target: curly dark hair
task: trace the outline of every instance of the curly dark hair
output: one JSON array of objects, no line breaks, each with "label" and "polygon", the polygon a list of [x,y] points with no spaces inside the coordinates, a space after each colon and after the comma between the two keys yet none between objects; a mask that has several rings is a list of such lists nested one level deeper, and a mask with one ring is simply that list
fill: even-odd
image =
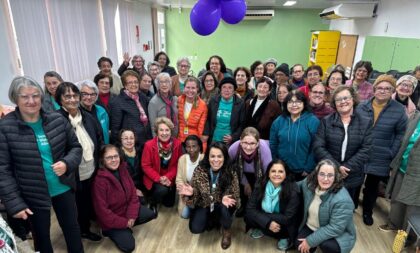
[{"label": "curly dark hair", "polygon": [[230,157],[229,155],[227,146],[224,143],[220,142],[216,142],[209,145],[211,146],[207,148],[206,153],[204,159],[200,162],[199,166],[204,169],[208,171],[207,172],[209,175],[210,173],[211,166],[209,160],[209,156],[211,149],[218,149],[222,152],[224,159],[223,165],[222,166],[219,171],[219,173],[221,173],[219,177],[219,183],[220,187],[222,190],[222,192],[229,188],[229,187],[232,183],[233,177],[236,172],[231,165]]},{"label": "curly dark hair", "polygon": [[328,85],[331,77],[332,75],[332,74],[336,73],[340,73],[342,77],[342,81],[341,84],[345,84],[346,80],[347,82],[347,77],[346,77],[344,72],[342,70],[338,69],[334,69],[329,75],[326,81],[326,85]]},{"label": "curly dark hair", "polygon": [[251,78],[251,73],[249,69],[245,67],[237,67],[234,72],[233,77],[234,78],[236,79],[236,76],[239,71],[241,71],[245,72],[245,73],[247,80],[246,82],[249,82]]},{"label": "curly dark hair", "polygon": [[158,62],[158,60],[161,55],[165,55],[166,57],[166,63],[165,67],[169,65],[170,64],[170,60],[168,56],[165,52],[161,51],[162,52],[159,52],[155,55],[154,60],[154,61]]},{"label": "curly dark hair", "polygon": [[104,62],[108,62],[111,66],[112,68],[113,64],[113,63],[111,59],[107,57],[101,57],[100,59],[99,57],[97,64],[98,68],[100,68],[103,61]]},{"label": "curly dark hair", "polygon": [[[308,99],[306,97],[302,91],[298,90],[291,90],[293,91],[289,92],[285,99],[284,104],[287,107],[288,102],[292,100],[293,97],[296,97],[296,99],[303,102],[303,109],[302,113],[307,112],[311,112]],[[283,115],[287,117],[290,117],[290,113],[286,108],[283,112]]]},{"label": "curly dark hair", "polygon": [[294,182],[291,173],[286,164],[286,163],[281,160],[277,159],[274,159],[269,163],[266,171],[261,181],[256,183],[256,186],[259,187],[259,192],[258,199],[260,203],[264,197],[265,193],[265,189],[268,182],[269,180],[270,182],[269,176],[271,168],[275,165],[280,165],[285,169],[286,177],[282,183],[281,184],[280,202],[288,199],[291,194]]},{"label": "curly dark hair", "polygon": [[187,141],[196,141],[200,151],[200,153],[203,152],[203,144],[200,138],[196,135],[191,135],[187,136],[185,140],[182,144],[184,148],[185,149],[186,149],[186,145]]},{"label": "curly dark hair", "polygon": [[355,76],[358,69],[364,67],[367,71],[368,72],[366,78],[367,81],[369,77],[373,70],[372,63],[370,61],[366,61],[360,60],[362,61],[357,62],[354,67],[353,76],[353,81],[355,78]]},{"label": "curly dark hair", "polygon": [[[251,75],[254,76],[254,73],[256,69],[259,65],[263,65],[263,62],[259,60],[255,61],[254,61],[250,67]],[[265,72],[264,70],[264,74],[265,76]]]},{"label": "curly dark hair", "polygon": [[307,184],[309,189],[313,192],[315,192],[315,189],[319,186],[318,179],[318,175],[320,170],[322,166],[327,165],[332,166],[334,169],[334,181],[332,185],[332,186],[327,190],[333,192],[331,193],[336,193],[344,186],[343,179],[339,170],[339,165],[334,162],[328,159],[324,159],[319,162],[315,168],[307,177]]},{"label": "curly dark hair", "polygon": [[217,55],[214,55],[210,57],[206,64],[206,70],[209,71],[210,71],[210,62],[212,58],[217,58],[219,61],[221,68],[220,72],[225,73],[227,72],[227,69],[225,64],[222,58],[223,57],[221,57]]},{"label": "curly dark hair", "polygon": [[62,106],[62,96],[67,92],[72,91],[76,94],[80,96],[80,91],[77,86],[73,83],[69,82],[62,82],[62,83],[58,85],[55,95],[55,99],[58,105]]}]

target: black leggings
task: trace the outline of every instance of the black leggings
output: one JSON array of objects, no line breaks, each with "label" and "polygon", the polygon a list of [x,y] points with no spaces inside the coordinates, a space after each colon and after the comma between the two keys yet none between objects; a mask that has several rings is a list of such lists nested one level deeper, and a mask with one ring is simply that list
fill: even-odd
[{"label": "black leggings", "polygon": [[212,222],[215,222],[221,225],[225,229],[230,229],[233,221],[233,214],[236,208],[228,208],[220,203],[214,203],[214,211],[210,213],[210,207],[203,208],[201,207],[197,207],[191,210],[191,213],[189,223],[189,228],[192,233],[196,234],[204,232],[207,228],[212,228]]},{"label": "black leggings", "polygon": [[380,181],[386,181],[388,177],[378,176],[370,174],[367,174],[365,182],[365,187],[363,191],[364,196],[363,197],[363,214],[367,215],[372,216],[374,205],[375,207],[377,197],[378,195],[378,189]]},{"label": "black leggings", "polygon": [[[337,242],[334,238],[332,238],[325,241],[318,245],[322,251],[324,253],[340,253],[341,251],[340,247]],[[299,246],[301,242],[300,243],[299,239],[303,239],[307,237],[314,232],[306,225],[299,231],[296,243],[297,247]],[[310,248],[310,252],[313,253],[315,252],[317,247]]]},{"label": "black leggings", "polygon": [[154,183],[151,190],[149,194],[151,198],[149,201],[151,204],[155,204],[161,203],[166,207],[170,207],[174,206],[175,200],[175,196],[176,192],[174,187],[169,187],[162,185],[158,183]]}]

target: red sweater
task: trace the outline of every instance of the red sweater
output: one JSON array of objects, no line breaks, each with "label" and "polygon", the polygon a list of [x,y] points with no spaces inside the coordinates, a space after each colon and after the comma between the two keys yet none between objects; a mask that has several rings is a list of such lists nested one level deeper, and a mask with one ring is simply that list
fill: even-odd
[{"label": "red sweater", "polygon": [[140,203],[136,194],[136,188],[126,168],[126,163],[122,163],[119,169],[119,171],[121,182],[109,171],[103,168],[99,169],[92,186],[92,199],[98,223],[103,230],[127,228],[128,220],[137,218],[140,206]]},{"label": "red sweater", "polygon": [[174,184],[175,179],[177,172],[177,166],[179,157],[182,155],[182,146],[180,141],[176,138],[172,138],[173,143],[172,150],[172,155],[167,170],[160,167],[161,164],[158,149],[158,136],[145,143],[142,155],[142,160],[141,164],[144,172],[143,182],[146,188],[149,190],[152,188],[153,183],[160,183],[160,176],[165,176]]}]

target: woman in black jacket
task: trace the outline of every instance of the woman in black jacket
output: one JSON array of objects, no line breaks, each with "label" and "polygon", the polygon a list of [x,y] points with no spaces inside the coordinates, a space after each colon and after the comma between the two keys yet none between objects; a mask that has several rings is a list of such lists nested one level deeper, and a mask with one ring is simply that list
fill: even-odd
[{"label": "woman in black jacket", "polygon": [[279,239],[277,246],[279,250],[287,250],[291,245],[294,240],[297,233],[298,223],[297,217],[300,200],[296,183],[292,181],[285,163],[280,160],[275,160],[270,163],[263,179],[255,189],[252,194],[248,202],[245,218],[247,229],[252,227],[251,237],[255,239],[260,238],[265,234],[272,237]]},{"label": "woman in black jacket", "polygon": [[148,114],[148,109],[149,99],[139,90],[140,78],[138,74],[131,70],[126,70],[121,78],[124,88],[117,97],[110,101],[110,119],[111,141],[112,143],[116,143],[118,139],[118,134],[121,129],[133,129],[138,137],[136,141],[136,147],[141,148],[147,140],[152,139],[152,136],[150,122]]},{"label": "woman in black jacket", "polygon": [[8,114],[0,123],[0,198],[5,206],[8,213],[14,217],[25,220],[29,219],[32,225],[32,232],[36,251],[49,253],[53,252],[50,238],[51,206],[53,207],[66,241],[68,253],[83,252],[79,226],[77,222],[77,211],[74,203],[75,175],[82,156],[82,150],[70,123],[57,113],[53,112],[46,113],[40,108],[45,95],[39,84],[31,78],[22,76],[13,79],[9,91],[9,99],[17,105],[16,111]]},{"label": "woman in black jacket", "polygon": [[339,169],[344,179],[345,186],[353,200],[357,209],[358,198],[357,189],[363,184],[364,178],[364,173],[363,168],[368,159],[371,146],[371,122],[362,117],[355,109],[359,101],[357,95],[352,87],[344,86],[339,86],[333,94],[331,106],[336,110],[336,112],[322,119],[313,145],[314,149],[314,153],[318,161],[329,159],[339,165]]},{"label": "woman in black jacket", "polygon": [[80,109],[80,92],[76,85],[70,82],[63,82],[58,86],[55,99],[61,108],[58,112],[68,119],[74,129],[79,142],[82,147],[82,159],[79,165],[78,172],[76,178],[77,186],[76,197],[76,201],[78,213],[78,220],[81,230],[82,238],[88,239],[92,241],[97,241],[101,240],[101,236],[90,231],[90,220],[93,216],[94,212],[92,204],[91,193],[91,185],[94,173],[98,167],[99,155],[99,150],[103,144],[102,129],[96,119],[90,113]]}]

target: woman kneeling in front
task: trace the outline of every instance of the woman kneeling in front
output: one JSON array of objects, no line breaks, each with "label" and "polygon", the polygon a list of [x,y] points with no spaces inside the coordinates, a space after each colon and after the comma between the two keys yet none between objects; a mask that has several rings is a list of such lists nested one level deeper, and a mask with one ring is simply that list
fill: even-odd
[{"label": "woman kneeling in front", "polygon": [[132,252],[135,248],[135,240],[132,234],[131,228],[136,225],[145,223],[157,217],[153,211],[144,206],[141,206],[136,192],[136,188],[127,169],[127,164],[122,162],[121,155],[118,148],[113,145],[108,144],[101,149],[99,157],[100,167],[94,180],[92,188],[93,201],[98,223],[102,229],[103,235],[109,237],[122,252]]},{"label": "woman kneeling in front", "polygon": [[298,249],[300,253],[313,253],[319,246],[323,253],[347,253],[351,251],[354,246],[356,239],[356,233],[353,221],[353,215],[354,205],[351,197],[343,186],[343,182],[337,165],[330,160],[326,159],[319,162],[314,171],[304,180],[300,182],[300,185],[303,196],[304,204],[304,215],[298,236]]},{"label": "woman kneeling in front", "polygon": [[207,151],[204,159],[193,173],[191,186],[186,184],[181,184],[177,185],[180,194],[186,196],[190,196],[190,200],[187,201],[187,205],[194,206],[191,211],[189,226],[191,233],[202,233],[207,229],[211,229],[214,225],[221,224],[223,235],[221,243],[221,247],[225,249],[229,248],[231,241],[231,234],[230,230],[234,216],[234,211],[240,206],[239,197],[239,184],[237,174],[230,165],[229,157],[227,148],[222,142],[216,142],[211,145]]},{"label": "woman kneeling in front", "polygon": [[292,181],[290,173],[286,167],[285,163],[280,160],[274,160],[269,165],[264,177],[256,186],[248,202],[245,220],[247,228],[252,228],[251,237],[255,239],[261,238],[264,234],[279,239],[277,246],[279,250],[287,250],[291,245],[296,236],[298,224],[296,218],[300,202],[298,194],[298,188],[295,182]]}]

